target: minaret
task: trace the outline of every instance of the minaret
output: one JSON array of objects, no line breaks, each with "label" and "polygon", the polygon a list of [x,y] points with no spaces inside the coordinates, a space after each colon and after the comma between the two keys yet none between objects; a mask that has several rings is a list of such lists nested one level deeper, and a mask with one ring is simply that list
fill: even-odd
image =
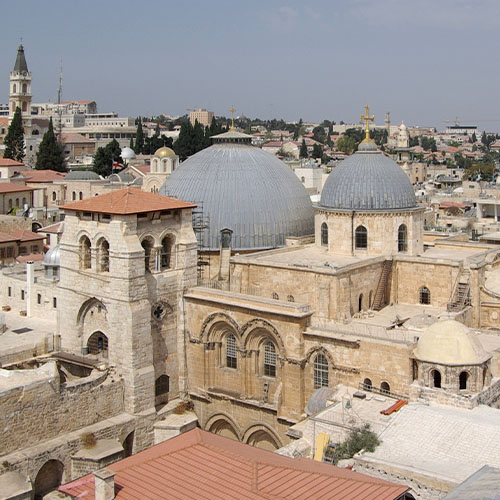
[{"label": "minaret", "polygon": [[10,75],[9,100],[9,124],[12,119],[17,107],[21,108],[25,138],[31,136],[31,74],[28,69],[24,53],[23,44],[19,44],[18,50],[14,68]]},{"label": "minaret", "polygon": [[390,136],[390,112],[386,112],[385,117],[385,127],[387,131],[388,137]]}]

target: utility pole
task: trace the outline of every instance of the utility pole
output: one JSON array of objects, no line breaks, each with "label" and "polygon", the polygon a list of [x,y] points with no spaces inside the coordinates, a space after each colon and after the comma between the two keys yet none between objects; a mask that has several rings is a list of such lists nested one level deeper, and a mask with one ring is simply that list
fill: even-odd
[{"label": "utility pole", "polygon": [[62,93],[63,65],[63,61],[61,57],[60,69],[59,80],[59,84],[57,92],[57,100],[58,108],[57,106],[58,120],[58,130],[57,134],[58,138],[58,142],[61,143],[62,135],[62,112],[61,103]]}]

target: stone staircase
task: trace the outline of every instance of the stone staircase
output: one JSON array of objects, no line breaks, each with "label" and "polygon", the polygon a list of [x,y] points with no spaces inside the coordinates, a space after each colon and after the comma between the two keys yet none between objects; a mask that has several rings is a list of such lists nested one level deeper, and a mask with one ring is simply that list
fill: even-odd
[{"label": "stone staircase", "polygon": [[447,310],[450,312],[455,312],[463,310],[466,306],[470,304],[470,272],[465,269],[459,277],[456,283],[451,299],[447,305]]},{"label": "stone staircase", "polygon": [[392,266],[393,264],[392,260],[386,260],[383,264],[382,270],[372,303],[369,307],[373,310],[378,311],[386,304],[386,297],[387,285],[389,281],[392,270]]}]

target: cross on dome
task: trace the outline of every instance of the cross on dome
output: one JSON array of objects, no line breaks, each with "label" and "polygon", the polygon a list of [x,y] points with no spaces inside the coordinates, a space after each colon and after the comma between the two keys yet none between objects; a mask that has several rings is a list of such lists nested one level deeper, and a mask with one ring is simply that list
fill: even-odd
[{"label": "cross on dome", "polygon": [[362,121],[366,121],[365,128],[365,139],[361,142],[371,142],[370,136],[369,121],[374,121],[374,115],[369,116],[369,109],[370,111],[369,105],[365,105],[365,115],[361,114],[361,119]]}]

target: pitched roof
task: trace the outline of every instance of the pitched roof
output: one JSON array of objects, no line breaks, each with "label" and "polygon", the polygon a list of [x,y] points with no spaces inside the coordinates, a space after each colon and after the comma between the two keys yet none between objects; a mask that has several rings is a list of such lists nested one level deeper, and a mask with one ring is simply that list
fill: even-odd
[{"label": "pitched roof", "polygon": [[0,158],[0,166],[14,166],[25,167],[25,165],[21,162],[8,158]]},{"label": "pitched roof", "polygon": [[19,229],[10,233],[12,237],[21,241],[21,242],[28,241],[32,241],[36,240],[45,239],[45,236],[36,233],[28,230]]},{"label": "pitched roof", "polygon": [[17,241],[19,239],[10,234],[4,232],[0,232],[0,243],[4,243],[13,241]]},{"label": "pitched roof", "polygon": [[89,139],[81,134],[77,133],[62,133],[61,136],[61,141],[64,143],[94,143],[95,141],[91,139]]},{"label": "pitched roof", "polygon": [[41,228],[37,231],[40,233],[40,232],[50,234],[55,234],[62,233],[64,229],[64,221],[61,221]]},{"label": "pitched roof", "polygon": [[31,261],[35,262],[38,261],[43,261],[44,259],[44,254],[40,253],[36,254],[32,254],[20,256],[16,257],[16,261],[20,263],[25,263]]},{"label": "pitched roof", "polygon": [[28,72],[28,69],[25,57],[23,45],[21,43],[18,48],[17,56],[16,59],[14,69],[13,71],[20,72]]},{"label": "pitched roof", "polygon": [[61,180],[66,176],[66,172],[60,172],[48,169],[46,170],[24,170],[19,172],[28,179],[25,181],[33,183],[38,183],[51,182]]},{"label": "pitched roof", "polygon": [[[194,499],[198,500],[244,498],[248,500],[266,499],[291,500],[334,498],[340,500],[358,498],[383,500],[396,499],[409,489],[405,486],[399,485],[351,471],[308,459],[294,459],[225,438],[196,428],[107,467],[115,473],[115,500],[151,500],[166,497],[165,492],[169,492],[168,498]],[[59,491],[87,500],[94,499],[94,475],[90,474],[60,487]]]},{"label": "pitched roof", "polygon": [[28,187],[24,185],[20,185],[6,182],[1,182],[0,185],[0,194],[15,192],[22,192],[33,191],[36,189],[34,188]]},{"label": "pitched roof", "polygon": [[196,205],[154,193],[146,192],[136,188],[125,188],[119,190],[59,207],[65,210],[94,212],[105,213],[120,215],[125,215],[175,209],[194,208]]}]

